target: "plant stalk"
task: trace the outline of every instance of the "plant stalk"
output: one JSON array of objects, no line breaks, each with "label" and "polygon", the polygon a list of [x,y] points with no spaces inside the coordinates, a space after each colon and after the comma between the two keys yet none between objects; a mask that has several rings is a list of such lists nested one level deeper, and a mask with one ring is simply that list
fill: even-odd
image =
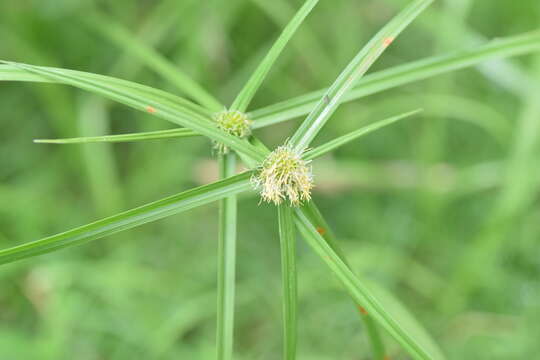
[{"label": "plant stalk", "polygon": [[296,249],[295,232],[292,208],[287,204],[278,205],[279,230],[281,249],[282,283],[283,291],[283,359],[288,360],[292,360],[296,359],[297,332],[297,281],[296,258]]},{"label": "plant stalk", "polygon": [[[233,353],[234,317],[235,277],[236,249],[237,200],[236,196],[234,195],[220,200],[219,218],[218,273],[217,320],[217,334],[216,336],[217,360],[231,360]],[[228,154],[220,155],[218,160],[219,164],[219,174],[221,179],[227,178],[234,175],[236,166],[236,155],[230,151]]]}]

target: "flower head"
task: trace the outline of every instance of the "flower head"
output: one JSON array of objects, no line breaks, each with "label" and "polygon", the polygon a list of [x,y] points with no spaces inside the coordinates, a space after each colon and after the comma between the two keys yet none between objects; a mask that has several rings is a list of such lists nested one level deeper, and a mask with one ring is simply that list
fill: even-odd
[{"label": "flower head", "polygon": [[[249,119],[246,114],[236,110],[226,110],[226,109],[214,115],[215,120],[219,129],[224,131],[234,136],[241,138],[251,135],[251,125],[253,121]],[[215,147],[217,148],[220,153],[228,153],[228,148],[224,144],[216,143]]]},{"label": "flower head", "polygon": [[302,159],[302,153],[294,150],[288,143],[277,148],[271,153],[267,157],[263,162],[257,174],[253,176],[252,181],[256,188],[260,190],[262,200],[268,202],[272,202],[277,205],[281,204],[284,200],[288,199],[291,205],[298,206],[303,201],[309,201],[311,198],[310,192],[313,187],[313,178],[311,168],[308,161]]}]

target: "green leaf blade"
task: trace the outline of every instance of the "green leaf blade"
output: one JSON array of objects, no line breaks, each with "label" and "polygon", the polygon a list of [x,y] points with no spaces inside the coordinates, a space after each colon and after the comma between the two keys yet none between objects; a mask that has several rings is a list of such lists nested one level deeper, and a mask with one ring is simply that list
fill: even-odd
[{"label": "green leaf blade", "polygon": [[364,75],[371,66],[402,31],[428,6],[434,1],[432,0],[417,0],[402,11],[376,34],[360,51],[340,74],[335,81],[320,100],[292,137],[290,141],[293,145],[296,151],[301,152],[307,147],[322,128],[340,104],[343,97],[352,86],[357,79]]},{"label": "green leaf blade", "polygon": [[201,186],[155,202],[132,209],[62,233],[10,248],[0,250],[0,264],[8,263],[30,257],[47,253],[93,240],[125,230],[209,203],[219,200],[223,198],[249,190],[251,186],[249,180],[251,173],[247,172],[242,174],[207,185]]},{"label": "green leaf blade", "polygon": [[300,208],[295,210],[295,221],[298,228],[308,243],[329,267],[342,283],[346,289],[354,299],[365,307],[367,311],[393,337],[401,344],[414,359],[421,360],[431,360],[435,358],[404,330],[389,313],[385,310],[371,292],[346,265],[335,252],[326,242],[311,223],[308,216],[305,214],[303,209]]},{"label": "green leaf blade", "polygon": [[172,129],[148,132],[133,133],[127,134],[86,137],[55,139],[35,139],[33,143],[56,144],[70,144],[93,143],[106,143],[129,142],[134,142],[151,140],[162,139],[178,138],[198,136],[199,135],[191,130],[181,128],[179,129]]},{"label": "green leaf blade", "polygon": [[307,16],[318,2],[320,0],[307,0],[291,20],[285,28],[265,57],[257,68],[253,73],[243,88],[233,102],[231,109],[245,112],[251,101],[275,62],[291,38]]},{"label": "green leaf blade", "polygon": [[302,157],[306,160],[311,160],[324,155],[346,144],[372,132],[397,122],[398,121],[417,114],[423,110],[419,109],[417,110],[405,113],[382,120],[370,124],[343,136],[339,137],[311,150],[307,151]]},{"label": "green leaf blade", "polygon": [[[92,73],[53,67],[33,66],[36,68],[47,70],[85,80],[92,80],[115,88],[120,91],[127,92],[133,92],[148,99],[164,103],[180,111],[184,109],[194,112],[205,117],[212,117],[212,112],[186,99],[158,89],[123,79]],[[17,81],[64,84],[73,86],[70,82],[58,77],[53,77],[29,71],[21,67],[21,65],[30,65],[4,61],[0,61],[5,65],[0,64],[0,81]]]},{"label": "green leaf blade", "polygon": [[442,351],[437,344],[429,334],[404,305],[393,295],[389,291],[372,281],[368,281],[367,283],[370,289],[384,308],[395,318],[400,320],[400,324],[404,330],[410,333],[421,346],[427,350],[434,360],[444,360],[445,358]]},{"label": "green leaf blade", "polygon": [[253,160],[258,161],[264,159],[266,153],[250,144],[245,140],[238,138],[218,129],[212,120],[187,108],[176,108],[158,98],[149,98],[138,92],[127,89],[108,82],[94,80],[87,77],[83,77],[71,72],[66,72],[62,69],[54,69],[17,63],[7,63],[11,65],[33,73],[54,79],[59,81],[103,96],[141,111],[149,113],[153,115],[190,129],[213,140],[220,142],[244,154]]},{"label": "green leaf blade", "polygon": [[[522,55],[540,50],[540,31],[498,39],[470,50],[461,51],[454,54],[431,57],[363,76],[346,95],[342,98],[342,102],[352,101],[387,90],[442,74],[470,67],[495,58],[504,58]],[[328,90],[324,89],[271,105],[250,112],[250,117],[255,120],[253,128],[260,128],[285,121],[308,114]]]},{"label": "green leaf blade", "polygon": [[[321,236],[346,266],[351,270],[351,267],[343,251],[329,225],[324,218],[313,200],[303,206],[302,211]],[[385,360],[386,356],[386,349],[381,337],[377,325],[370,314],[369,315],[356,299],[352,298],[354,304],[366,331],[367,336],[372,348],[373,358],[376,360]]]}]

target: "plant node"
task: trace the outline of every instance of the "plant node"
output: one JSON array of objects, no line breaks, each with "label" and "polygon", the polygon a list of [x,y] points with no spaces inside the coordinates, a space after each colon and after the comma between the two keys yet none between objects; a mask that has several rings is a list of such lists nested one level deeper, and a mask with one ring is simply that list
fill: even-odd
[{"label": "plant node", "polygon": [[309,165],[310,161],[303,160],[301,156],[302,152],[296,152],[288,143],[277,148],[266,157],[256,175],[252,176],[252,183],[260,192],[262,201],[271,202],[277,205],[281,204],[287,198],[292,206],[298,206],[304,201],[309,201],[311,198],[310,192],[314,185],[313,180],[312,170]]},{"label": "plant node", "polygon": [[[251,125],[253,121],[249,119],[245,113],[235,110],[228,110],[226,109],[214,115],[215,120],[219,129],[224,131],[231,135],[241,138],[248,137],[251,133]],[[225,154],[229,151],[228,147],[220,143],[216,143],[215,147],[221,154]]]}]

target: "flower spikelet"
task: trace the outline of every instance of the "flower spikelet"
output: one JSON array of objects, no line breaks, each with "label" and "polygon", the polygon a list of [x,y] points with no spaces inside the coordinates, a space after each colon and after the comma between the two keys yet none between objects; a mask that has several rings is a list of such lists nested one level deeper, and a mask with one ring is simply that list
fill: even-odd
[{"label": "flower spikelet", "polygon": [[[251,126],[253,121],[244,113],[236,110],[228,110],[226,109],[214,115],[215,120],[219,129],[224,131],[231,135],[241,138],[251,135]],[[216,142],[215,147],[221,153],[228,153],[228,148],[224,145]]]},{"label": "flower spikelet", "polygon": [[252,181],[254,185],[260,192],[262,201],[271,202],[278,205],[287,199],[292,206],[298,206],[304,201],[308,201],[312,198],[310,194],[313,187],[313,179],[310,161],[303,160],[301,156],[302,152],[295,151],[288,143],[277,148],[271,153],[267,157],[263,162],[257,174],[253,176]]}]

